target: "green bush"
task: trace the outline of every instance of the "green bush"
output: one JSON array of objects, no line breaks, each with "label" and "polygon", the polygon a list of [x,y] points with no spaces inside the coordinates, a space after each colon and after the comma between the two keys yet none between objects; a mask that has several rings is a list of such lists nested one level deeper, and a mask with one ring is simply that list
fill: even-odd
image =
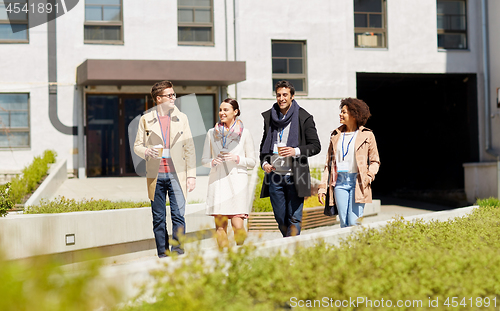
[{"label": "green bush", "polygon": [[[158,282],[155,287],[155,303],[141,302],[125,310],[272,310],[298,306],[300,300],[304,305],[316,303],[316,309],[325,309],[325,302],[330,310],[429,310],[497,310],[500,306],[500,239],[500,209],[489,206],[483,206],[467,216],[443,222],[433,221],[429,222],[417,221],[412,222],[396,219],[382,229],[361,229],[337,246],[329,245],[319,242],[313,247],[296,249],[294,254],[280,253],[267,257],[256,257],[251,246],[242,247],[223,255],[215,262],[205,262],[200,255],[186,255],[175,269],[171,267],[153,273]],[[334,306],[347,300],[347,307]],[[357,305],[350,304],[349,299],[356,301]],[[397,308],[398,301],[402,301],[402,306]],[[382,298],[385,308],[380,308]],[[393,308],[387,308],[389,300]]]},{"label": "green bush", "polygon": [[500,200],[497,198],[492,197],[485,199],[481,199],[477,200],[476,205],[478,205],[484,207],[486,206],[491,207],[497,208],[500,207]]},{"label": "green bush", "polygon": [[36,156],[31,164],[23,169],[21,176],[17,176],[12,179],[10,193],[12,201],[17,204],[23,203],[23,198],[37,188],[44,176],[46,176],[48,171],[49,165],[51,163],[55,163],[56,156],[56,152],[51,150],[46,150],[40,158],[40,156]]},{"label": "green bush", "polygon": [[6,260],[0,253],[0,291],[1,295],[0,304],[0,310],[5,311],[76,311],[109,310],[116,305],[120,297],[119,292],[114,288],[105,284],[97,279],[101,263],[95,260],[84,263],[79,272],[70,274],[64,272],[61,266],[46,258],[39,258],[23,262]]},{"label": "green bush", "polygon": [[8,210],[13,208],[14,204],[10,195],[10,183],[6,183],[8,184],[0,185],[0,217],[2,217],[6,215]]},{"label": "green bush", "polygon": [[128,208],[149,207],[151,203],[146,201],[142,202],[135,202],[129,201],[111,202],[113,201],[99,199],[99,200],[90,199],[90,200],[85,199],[80,201],[63,197],[59,197],[53,200],[43,200],[38,204],[25,209],[24,213],[31,214],[54,213],[62,213],[84,211],[93,211],[108,210]]},{"label": "green bush", "polygon": [[252,211],[255,212],[271,212],[273,211],[272,206],[270,202],[270,198],[268,197],[264,198],[260,198],[260,196],[262,188],[262,184],[265,174],[265,173],[262,169],[258,169],[258,180],[256,185],[254,202],[253,203],[253,207]]}]

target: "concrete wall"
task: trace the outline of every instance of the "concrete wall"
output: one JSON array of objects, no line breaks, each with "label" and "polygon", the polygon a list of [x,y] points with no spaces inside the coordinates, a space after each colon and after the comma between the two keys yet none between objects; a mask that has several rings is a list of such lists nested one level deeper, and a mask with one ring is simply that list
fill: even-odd
[{"label": "concrete wall", "polygon": [[24,205],[28,207],[30,206],[39,204],[42,199],[50,200],[67,178],[67,160],[61,160],[51,165],[49,169],[48,176],[30,197]]},{"label": "concrete wall", "polygon": [[480,163],[464,163],[465,191],[468,203],[475,203],[477,199],[482,199],[492,197],[500,197],[498,181],[498,172],[497,162],[484,162]]},{"label": "concrete wall", "polygon": [[[306,40],[307,50],[307,63],[308,95],[295,97],[299,104],[314,115],[322,147],[321,154],[310,159],[313,165],[324,164],[330,132],[340,125],[338,115],[339,111],[338,106],[341,98],[356,96],[356,72],[391,73],[477,73],[481,71],[480,1],[474,0],[468,1],[468,37],[470,49],[463,51],[438,51],[437,43],[436,0],[409,1],[387,1],[387,34],[388,47],[383,49],[354,48],[354,39],[353,1],[316,1],[314,5],[307,1],[292,0],[285,3],[258,0],[249,2],[238,2],[238,45],[237,59],[247,61],[247,80],[238,84],[238,96],[241,100],[243,109],[242,116],[249,126],[256,141],[260,142],[262,134],[262,118],[259,113],[270,108],[275,101],[272,90],[271,40]],[[482,88],[479,81],[478,90]],[[251,109],[252,114],[246,113]]]},{"label": "concrete wall", "polygon": [[[497,103],[499,99],[497,91],[500,87],[500,56],[498,52],[500,49],[500,38],[498,35],[498,29],[500,29],[500,21],[498,18],[498,12],[500,12],[500,1],[491,0],[487,1],[488,5],[489,46],[489,58],[490,68],[489,72],[490,82],[490,102],[491,112],[490,117],[491,121],[492,147],[500,155],[500,107]],[[492,156],[487,158],[493,160]]]},{"label": "concrete wall", "polygon": [[[82,251],[90,249],[97,250],[103,249],[106,253],[113,256],[126,255],[128,259],[157,254],[152,227],[151,207],[140,208],[54,214],[43,214],[9,215],[0,219],[0,244],[8,259],[20,259],[35,256],[51,254],[60,254],[65,262],[78,261],[77,255]],[[205,204],[191,204],[186,209],[186,234],[193,233],[213,228],[213,218],[205,215]],[[66,235],[74,235],[74,244],[67,246]],[[167,216],[167,229],[172,233],[171,220]]]}]

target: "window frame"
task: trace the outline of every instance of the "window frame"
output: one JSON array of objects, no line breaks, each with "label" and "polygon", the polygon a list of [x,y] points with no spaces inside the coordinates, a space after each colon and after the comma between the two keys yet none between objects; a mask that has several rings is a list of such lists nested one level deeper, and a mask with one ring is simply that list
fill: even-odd
[{"label": "window frame", "polygon": [[[24,20],[12,20],[12,21],[8,19],[4,20],[5,19],[0,19],[0,24],[5,25],[5,24],[9,25],[14,24],[25,24],[26,26],[26,39],[20,40],[0,39],[0,44],[17,44],[21,43],[22,44],[29,43],[29,15],[30,14],[26,13],[26,19]],[[15,2],[12,0],[0,0],[0,6],[5,6],[5,3],[9,3]],[[26,2],[29,6],[29,0],[26,0]]]},{"label": "window frame", "polygon": [[[28,134],[28,145],[16,146],[10,146],[2,147],[0,144],[0,150],[21,149],[30,149],[31,147],[31,122],[30,111],[31,113],[30,104],[30,93],[28,92],[0,92],[0,95],[7,94],[23,94],[27,95],[27,119],[28,126],[25,128],[20,128],[2,127],[0,124],[0,132],[4,133],[21,132],[27,132]],[[25,111],[23,110],[8,110],[11,111]]]},{"label": "window frame", "polygon": [[[461,34],[465,35],[465,47],[461,48],[457,47],[458,48],[447,48],[439,46],[439,40],[437,40],[437,46],[438,50],[454,50],[461,51],[469,49],[468,20],[468,0],[436,0],[436,9],[439,2],[463,2],[464,6],[464,13],[463,15],[465,19],[465,30],[449,30],[437,28],[437,36],[441,35],[452,34]],[[449,14],[440,14],[436,12],[436,20],[440,16],[456,16]]]},{"label": "window frame", "polygon": [[[272,76],[272,81],[276,79],[280,80],[303,79],[303,83],[304,89],[301,91],[295,90],[295,95],[308,95],[308,88],[307,65],[307,40],[271,40],[271,66],[272,68],[272,61],[275,59],[300,59],[297,57],[290,57],[272,56],[272,45],[276,43],[300,43],[302,46],[302,57],[299,58],[303,60],[302,61],[303,73],[299,74],[293,73],[272,73],[273,69],[271,68]],[[287,69],[288,71],[289,64],[287,60]],[[274,88],[274,82],[273,85],[273,95],[275,91]]]},{"label": "window frame", "polygon": [[[356,36],[354,39],[354,47],[362,49],[387,49],[388,47],[387,10],[387,0],[380,0],[382,5],[382,12],[373,12],[355,11],[354,6],[354,0],[353,1],[353,7],[354,29],[354,37],[358,33],[367,33],[382,34],[382,46],[366,46],[356,45]],[[370,14],[380,14],[382,21],[382,28],[364,27],[355,27],[355,14],[368,14],[367,27],[369,23]]]},{"label": "window frame", "polygon": [[[193,9],[193,20],[195,20],[196,8],[200,9],[202,8],[206,9],[207,7],[186,6],[179,5],[179,0],[177,2],[177,33],[178,45],[205,46],[215,46],[214,37],[215,37],[214,32],[214,0],[210,0],[210,13],[211,23],[204,23],[194,22],[190,23],[186,22],[179,22],[179,9]],[[180,41],[179,32],[180,28],[188,28],[186,27],[193,28],[211,28],[211,36],[210,41]]]},{"label": "window frame", "polygon": [[[123,0],[120,0],[120,21],[87,21],[85,15],[85,11],[87,7],[86,1],[85,0],[84,17],[84,44],[96,44],[119,45],[124,45],[124,34],[123,11]],[[91,40],[85,39],[85,27],[87,26],[115,27],[118,26],[120,27],[120,40]],[[117,5],[102,4],[98,5],[96,4],[92,4],[88,6],[101,6],[101,10],[106,6],[112,7],[116,7]]]}]

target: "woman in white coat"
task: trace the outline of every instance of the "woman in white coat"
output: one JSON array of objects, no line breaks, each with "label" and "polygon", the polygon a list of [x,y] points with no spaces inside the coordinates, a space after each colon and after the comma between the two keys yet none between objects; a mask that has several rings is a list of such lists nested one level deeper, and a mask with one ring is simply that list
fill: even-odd
[{"label": "woman in white coat", "polygon": [[207,196],[207,215],[215,216],[216,234],[218,244],[221,249],[228,246],[227,229],[229,218],[233,227],[236,243],[240,246],[246,238],[246,232],[244,226],[244,219],[248,218],[250,210],[248,199],[248,178],[247,169],[255,167],[256,161],[253,140],[248,130],[244,129],[242,121],[237,118],[240,114],[239,104],[236,100],[228,98],[221,103],[219,110],[220,122],[207,132],[202,159],[202,165],[211,168]]}]

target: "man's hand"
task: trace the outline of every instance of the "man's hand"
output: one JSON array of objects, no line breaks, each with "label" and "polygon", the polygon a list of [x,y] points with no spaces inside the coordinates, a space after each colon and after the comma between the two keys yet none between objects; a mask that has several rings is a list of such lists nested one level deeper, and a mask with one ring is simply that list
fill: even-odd
[{"label": "man's hand", "polygon": [[294,148],[290,147],[281,147],[279,151],[279,155],[283,157],[295,156],[296,155],[295,150]]},{"label": "man's hand", "polygon": [[196,178],[192,177],[188,177],[187,180],[187,186],[188,192],[190,192],[194,190],[196,186]]},{"label": "man's hand", "polygon": [[153,148],[147,148],[145,152],[146,158],[158,158],[159,154],[157,149]]},{"label": "man's hand", "polygon": [[324,201],[326,196],[324,193],[318,193],[318,199],[320,203],[320,204],[324,205]]},{"label": "man's hand", "polygon": [[266,173],[271,173],[271,172],[276,170],[277,169],[273,166],[267,163],[268,164],[265,164],[263,168]]}]

